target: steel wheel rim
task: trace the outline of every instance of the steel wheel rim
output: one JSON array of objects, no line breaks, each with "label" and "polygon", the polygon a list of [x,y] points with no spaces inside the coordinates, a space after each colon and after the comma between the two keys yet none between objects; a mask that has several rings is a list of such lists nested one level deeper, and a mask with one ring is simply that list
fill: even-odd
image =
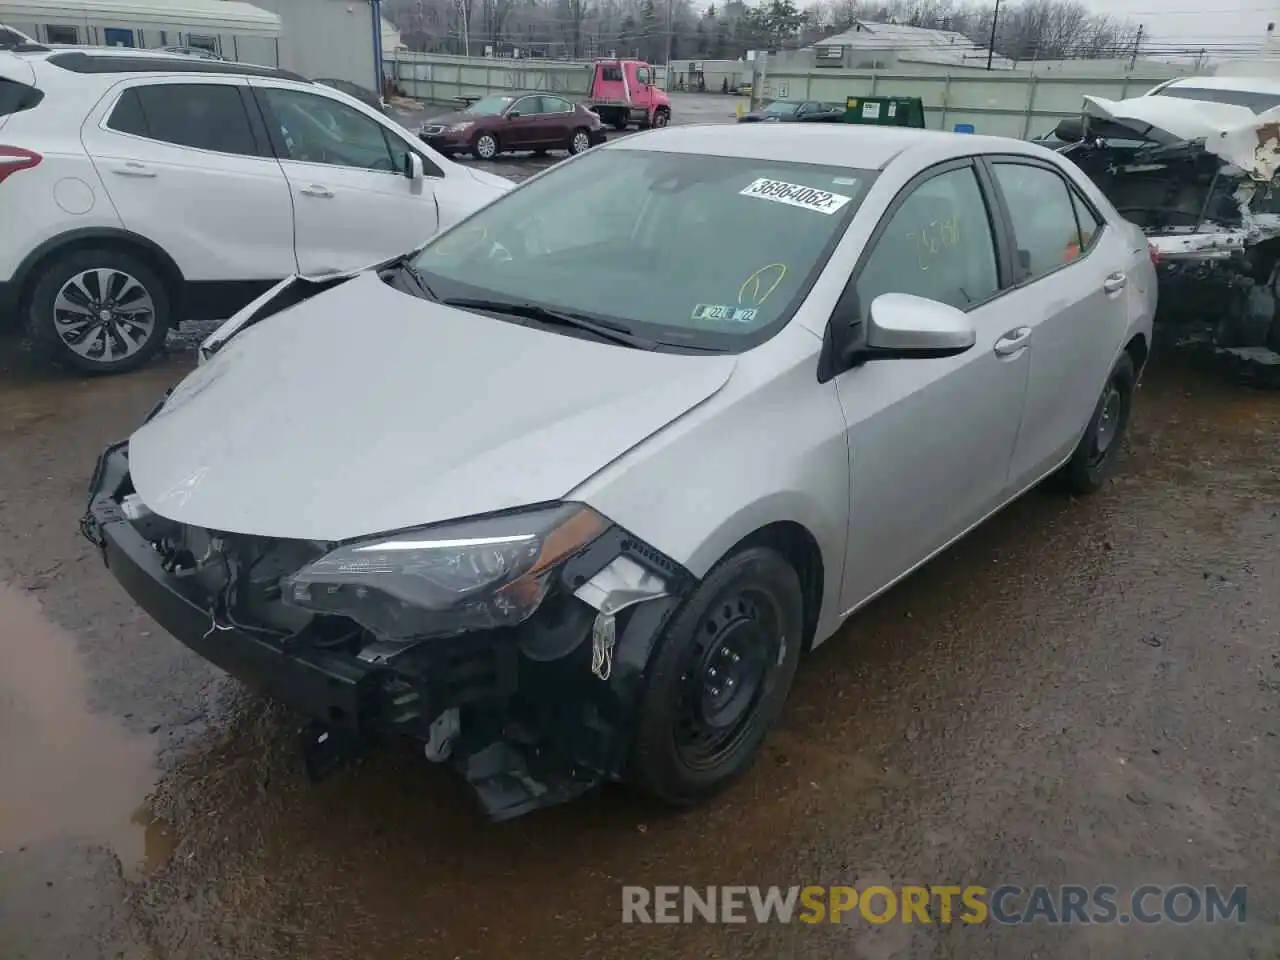
[{"label": "steel wheel rim", "polygon": [[55,296],[53,307],[55,329],[61,341],[76,354],[92,362],[109,363],[125,359],[139,352],[155,333],[156,321],[154,300],[144,285],[129,273],[115,268],[96,268],[79,273],[66,281]]},{"label": "steel wheel rim", "polygon": [[722,763],[750,735],[760,702],[772,685],[772,677],[785,652],[781,629],[782,617],[775,600],[760,591],[738,588],[718,599],[699,623],[683,666],[676,726],[673,732],[674,746],[683,763],[692,769],[710,770]]},{"label": "steel wheel rim", "polygon": [[1123,408],[1122,395],[1113,382],[1109,382],[1103,396],[1099,418],[1094,439],[1094,462],[1101,462],[1112,449],[1119,434]]},{"label": "steel wheel rim", "polygon": [[482,159],[490,159],[496,154],[496,143],[491,136],[486,135],[480,138],[477,145],[477,151]]},{"label": "steel wheel rim", "polygon": [[589,139],[585,133],[579,133],[574,136],[572,143],[575,153],[580,153],[586,151],[589,146]]}]

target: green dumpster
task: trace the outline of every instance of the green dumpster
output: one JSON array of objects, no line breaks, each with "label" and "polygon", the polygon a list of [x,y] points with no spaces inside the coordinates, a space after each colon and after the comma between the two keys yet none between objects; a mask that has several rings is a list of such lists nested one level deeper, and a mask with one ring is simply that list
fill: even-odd
[{"label": "green dumpster", "polygon": [[847,97],[844,123],[925,128],[924,110],[921,98],[915,97]]}]

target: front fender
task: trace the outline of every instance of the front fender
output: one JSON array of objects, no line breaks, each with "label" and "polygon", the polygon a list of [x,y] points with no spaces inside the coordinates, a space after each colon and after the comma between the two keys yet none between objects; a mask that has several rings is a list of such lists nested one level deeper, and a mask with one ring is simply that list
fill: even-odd
[{"label": "front fender", "polygon": [[701,578],[739,542],[764,527],[781,522],[797,523],[809,532],[821,551],[825,580],[818,638],[838,622],[838,605],[845,558],[850,476],[845,421],[832,384],[818,384],[816,375],[819,341],[803,328],[793,324],[769,342],[741,356],[729,383],[716,395],[654,435],[566,496],[587,503]]}]

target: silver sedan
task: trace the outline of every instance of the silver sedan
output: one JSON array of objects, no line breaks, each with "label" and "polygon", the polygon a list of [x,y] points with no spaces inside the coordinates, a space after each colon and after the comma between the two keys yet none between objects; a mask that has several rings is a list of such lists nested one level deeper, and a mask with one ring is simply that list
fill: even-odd
[{"label": "silver sedan", "polygon": [[1069,161],[1032,143],[901,129],[762,124],[669,128],[619,140],[548,169],[406,256],[352,274],[288,280],[231,319],[202,346],[203,363],[131,438],[102,455],[84,528],[124,587],[180,641],[314,718],[306,756],[320,773],[379,733],[416,736],[430,760],[453,763],[496,819],[567,799],[605,780],[624,779],[673,804],[693,803],[721,788],[750,763],[786,700],[802,649],[828,640],[847,616],[1048,476],[1080,494],[1099,490],[1115,467],[1151,336],[1157,286],[1146,240]]}]

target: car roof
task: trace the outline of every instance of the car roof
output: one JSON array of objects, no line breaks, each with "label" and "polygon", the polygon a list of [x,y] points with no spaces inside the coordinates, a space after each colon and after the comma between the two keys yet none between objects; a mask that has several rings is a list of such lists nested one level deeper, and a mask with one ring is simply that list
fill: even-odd
[{"label": "car roof", "polygon": [[1180,87],[1197,89],[1254,92],[1280,95],[1280,79],[1273,77],[1213,77],[1205,76],[1180,78],[1172,81],[1162,87],[1164,89]]},{"label": "car roof", "polygon": [[285,70],[253,64],[200,58],[159,50],[143,50],[128,48],[101,47],[40,48],[4,52],[23,59],[34,65],[41,63],[75,74],[112,76],[198,73],[205,74],[264,77],[310,83],[306,78]]},{"label": "car roof", "polygon": [[770,161],[809,163],[878,170],[908,151],[929,163],[981,153],[1020,153],[1039,157],[1052,152],[1040,146],[1008,138],[909,128],[835,124],[790,125],[785,128],[768,124],[699,124],[668,127],[614,140],[597,149],[625,149],[721,156]]}]

